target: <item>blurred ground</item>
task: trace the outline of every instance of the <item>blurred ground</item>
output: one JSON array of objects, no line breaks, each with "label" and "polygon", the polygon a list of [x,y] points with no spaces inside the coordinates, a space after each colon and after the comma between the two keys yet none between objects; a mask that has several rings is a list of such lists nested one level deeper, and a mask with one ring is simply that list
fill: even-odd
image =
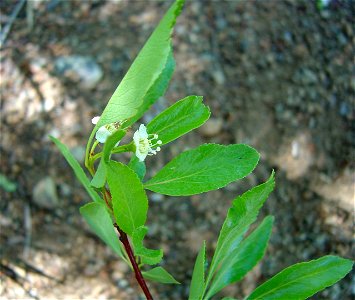
[{"label": "blurred ground", "polygon": [[[183,284],[176,286],[150,285],[157,299],[186,299],[195,257],[202,241],[206,240],[211,258],[221,224],[232,199],[249,188],[265,180],[273,168],[277,171],[277,187],[263,210],[263,215],[273,214],[277,219],[265,259],[243,282],[229,288],[223,294],[240,298],[264,280],[289,265],[331,253],[354,259],[354,251],[352,247],[354,202],[354,83],[351,79],[354,40],[353,23],[354,2],[335,0],[325,9],[320,12],[313,1],[188,1],[176,27],[174,38],[174,49],[177,67],[168,92],[145,118],[145,122],[159,111],[189,94],[203,95],[212,112],[212,119],[202,128],[165,147],[158,156],[149,158],[150,175],[179,152],[204,142],[231,143],[249,143],[261,152],[263,158],[254,173],[244,180],[221,190],[188,198],[175,198],[152,194],[148,222],[150,226],[149,244],[163,247],[165,254],[163,266]],[[77,210],[88,198],[65,161],[47,137],[51,133],[67,144],[80,160],[83,156],[85,142],[92,128],[91,117],[100,114],[107,101],[139,50],[170,4],[163,1],[49,1],[35,2],[21,10],[1,51],[1,172],[18,185],[16,191],[11,193],[1,190],[0,214],[2,270],[0,292],[2,299],[143,299],[130,271],[89,231]],[[317,295],[312,299],[351,299],[355,293],[349,276],[338,284]],[[18,1],[1,0],[1,24],[6,24]]]}]

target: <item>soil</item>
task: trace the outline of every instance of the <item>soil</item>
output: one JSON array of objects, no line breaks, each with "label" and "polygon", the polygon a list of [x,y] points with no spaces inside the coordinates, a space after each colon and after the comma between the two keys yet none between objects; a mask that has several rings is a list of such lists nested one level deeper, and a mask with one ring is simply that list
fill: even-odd
[{"label": "soil", "polygon": [[[354,259],[353,237],[354,197],[354,117],[354,83],[351,79],[354,41],[353,18],[354,2],[334,0],[325,8],[319,11],[314,1],[193,1],[187,3],[176,25],[174,37],[175,72],[167,93],[144,118],[144,122],[179,99],[191,94],[202,95],[212,112],[212,119],[203,127],[166,146],[157,156],[148,158],[149,176],[180,152],[206,142],[223,143],[247,143],[261,152],[261,160],[255,171],[245,179],[220,190],[190,197],[172,197],[150,194],[148,246],[164,248],[163,265],[182,285],[148,284],[157,299],[186,299],[194,261],[202,241],[206,240],[209,259],[213,253],[219,230],[232,200],[238,195],[268,178],[272,169],[276,170],[277,187],[263,209],[260,218],[270,214],[275,216],[274,230],[265,258],[243,281],[227,288],[214,299],[220,299],[224,295],[243,297],[259,284],[289,265],[331,254]],[[145,299],[130,271],[89,229],[79,214],[79,207],[89,200],[62,156],[48,138],[50,134],[57,136],[80,158],[92,126],[91,117],[99,115],[137,53],[168,7],[170,2],[160,1],[67,1],[51,0],[29,4],[19,12],[1,52],[1,173],[18,185],[16,191],[11,193],[1,190],[0,214],[1,230],[1,298],[9,299]],[[89,57],[102,69],[103,77],[89,85],[81,84],[75,72],[61,73],[55,67],[56,59],[70,55]],[[352,299],[355,294],[353,276],[348,275],[344,280],[316,295],[311,299]],[[34,197],[34,187],[49,176],[54,182],[59,200],[47,206]],[[18,1],[3,0],[0,4],[2,25],[6,24]]]}]

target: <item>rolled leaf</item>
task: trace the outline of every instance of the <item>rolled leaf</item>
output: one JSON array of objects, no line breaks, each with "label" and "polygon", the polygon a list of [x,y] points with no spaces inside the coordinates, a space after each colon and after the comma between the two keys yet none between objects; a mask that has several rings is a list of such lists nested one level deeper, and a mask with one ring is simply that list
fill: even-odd
[{"label": "rolled leaf", "polygon": [[205,240],[197,256],[194,268],[190,287],[189,300],[198,300],[202,299],[205,287],[205,255],[206,249]]}]

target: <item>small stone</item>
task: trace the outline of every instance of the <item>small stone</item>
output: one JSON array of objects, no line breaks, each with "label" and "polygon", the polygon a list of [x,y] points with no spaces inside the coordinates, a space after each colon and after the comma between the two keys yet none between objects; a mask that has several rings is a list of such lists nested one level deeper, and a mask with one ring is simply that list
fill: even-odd
[{"label": "small stone", "polygon": [[72,193],[71,188],[68,184],[64,183],[63,182],[60,186],[60,194],[65,197],[67,197],[71,196]]},{"label": "small stone", "polygon": [[124,289],[124,288],[128,286],[128,281],[124,279],[120,279],[118,282],[118,285],[119,287]]},{"label": "small stone", "polygon": [[294,53],[297,58],[301,58],[302,59],[307,57],[308,55],[308,51],[307,47],[303,44],[300,44],[295,46],[293,51]]},{"label": "small stone", "polygon": [[339,110],[340,115],[344,117],[348,115],[349,114],[351,110],[346,102],[342,101],[344,102],[341,102]]},{"label": "small stone", "polygon": [[214,81],[219,85],[224,85],[225,81],[225,76],[223,72],[221,70],[217,69],[218,70],[215,70],[212,74]]},{"label": "small stone", "polygon": [[303,69],[303,74],[300,76],[302,77],[301,82],[305,84],[316,84],[318,82],[318,78],[316,73],[309,69]]},{"label": "small stone", "polygon": [[164,196],[160,194],[154,193],[153,192],[150,198],[153,202],[161,202],[164,198]]},{"label": "small stone", "polygon": [[208,120],[200,129],[201,134],[205,136],[206,137],[212,137],[217,135],[221,132],[223,124],[223,120],[218,118],[212,118]]},{"label": "small stone", "polygon": [[86,56],[73,55],[71,56],[62,56],[57,58],[55,62],[55,68],[58,73],[74,81],[79,81],[80,85],[85,88],[90,89],[95,88],[98,82],[102,79],[103,75],[103,71],[102,69],[93,58]]},{"label": "small stone", "polygon": [[57,194],[56,187],[54,180],[50,177],[45,177],[38,182],[33,189],[33,200],[39,207],[49,209],[53,209],[59,206],[59,202]]}]

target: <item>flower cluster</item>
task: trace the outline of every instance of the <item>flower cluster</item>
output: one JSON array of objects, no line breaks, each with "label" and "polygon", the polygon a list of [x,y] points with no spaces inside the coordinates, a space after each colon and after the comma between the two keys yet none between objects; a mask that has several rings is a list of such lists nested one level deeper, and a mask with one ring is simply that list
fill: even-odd
[{"label": "flower cluster", "polygon": [[[134,133],[133,140],[136,149],[135,153],[137,157],[140,161],[144,161],[148,155],[156,155],[161,149],[159,145],[161,145],[162,141],[158,139],[158,134],[148,134],[145,125],[141,124],[138,130]],[[119,121],[114,123],[110,123],[100,127],[96,133],[95,137],[97,141],[101,143],[105,143],[108,137],[112,135],[119,127]],[[97,116],[92,119],[92,122],[95,126],[98,122],[101,116]],[[115,145],[118,146],[119,142]]]}]

